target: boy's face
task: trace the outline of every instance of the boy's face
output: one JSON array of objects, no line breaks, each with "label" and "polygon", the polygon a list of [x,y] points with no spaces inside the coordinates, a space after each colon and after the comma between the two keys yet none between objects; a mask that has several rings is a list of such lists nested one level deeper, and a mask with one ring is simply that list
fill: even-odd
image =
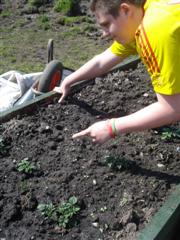
[{"label": "boy's face", "polygon": [[109,37],[118,42],[122,44],[128,44],[134,40],[135,33],[139,23],[134,22],[133,16],[134,16],[134,5],[122,4],[121,5],[119,9],[119,14],[116,18],[110,14],[104,13],[103,11],[99,10],[95,12],[96,17],[97,21],[101,28],[103,37]]}]

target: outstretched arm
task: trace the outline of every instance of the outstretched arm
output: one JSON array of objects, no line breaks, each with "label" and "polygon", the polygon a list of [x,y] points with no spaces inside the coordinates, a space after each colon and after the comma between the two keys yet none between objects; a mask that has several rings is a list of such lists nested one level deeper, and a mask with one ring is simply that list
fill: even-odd
[{"label": "outstretched arm", "polygon": [[149,129],[158,127],[175,122],[180,120],[180,94],[170,96],[159,94],[157,94],[158,101],[128,116],[117,119],[116,124],[117,124],[117,128],[120,133],[125,133],[144,130],[145,129]]},{"label": "outstretched arm", "polygon": [[107,49],[107,50],[100,54],[96,56],[89,61],[77,70],[65,78],[60,87],[56,87],[54,90],[62,94],[60,101],[61,102],[67,95],[72,85],[77,82],[84,80],[93,79],[91,78],[97,77],[105,73],[113,67],[123,60],[123,58],[116,55],[112,53],[110,49]]},{"label": "outstretched arm", "polygon": [[[157,102],[146,107],[134,113],[127,116],[114,119],[115,127],[118,135],[119,134],[132,132],[159,127],[168,124],[175,122],[180,120],[180,94],[170,96],[159,94],[157,94],[158,101]],[[94,124],[87,129],[79,133],[73,135],[73,138],[76,138],[86,136],[86,135],[91,137],[95,143],[103,143],[111,138],[109,129],[111,128],[109,120],[105,121],[102,121]]]}]

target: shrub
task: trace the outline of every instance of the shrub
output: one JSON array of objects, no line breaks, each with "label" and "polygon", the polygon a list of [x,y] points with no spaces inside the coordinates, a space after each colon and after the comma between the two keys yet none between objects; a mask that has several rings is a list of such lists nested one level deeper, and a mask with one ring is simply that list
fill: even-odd
[{"label": "shrub", "polygon": [[55,4],[55,5],[54,9],[58,12],[63,12],[61,13],[68,14],[71,10],[73,5],[73,1],[71,0],[57,0]]},{"label": "shrub", "polygon": [[81,15],[81,13],[79,5],[79,1],[77,0],[56,0],[54,8],[55,11],[60,12],[63,14],[70,16],[76,16]]},{"label": "shrub", "polygon": [[45,2],[44,0],[28,0],[28,3],[32,6],[38,7],[42,6]]}]

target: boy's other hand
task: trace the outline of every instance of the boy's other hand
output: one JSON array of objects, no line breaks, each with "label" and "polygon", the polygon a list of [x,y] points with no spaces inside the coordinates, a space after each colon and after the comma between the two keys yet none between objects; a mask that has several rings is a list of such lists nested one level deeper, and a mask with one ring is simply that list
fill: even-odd
[{"label": "boy's other hand", "polygon": [[70,86],[63,81],[60,86],[61,87],[56,87],[53,89],[56,93],[57,92],[61,94],[61,96],[58,102],[61,103],[62,103],[65,98],[68,94],[70,90]]}]

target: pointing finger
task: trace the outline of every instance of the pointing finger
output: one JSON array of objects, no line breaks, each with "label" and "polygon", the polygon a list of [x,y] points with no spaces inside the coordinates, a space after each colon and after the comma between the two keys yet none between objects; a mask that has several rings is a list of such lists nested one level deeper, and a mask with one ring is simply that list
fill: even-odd
[{"label": "pointing finger", "polygon": [[63,102],[64,99],[66,95],[63,93],[61,97],[58,102],[60,103]]},{"label": "pointing finger", "polygon": [[90,131],[89,132],[89,128],[86,129],[80,132],[73,135],[72,138],[74,139],[85,136],[89,135]]}]

